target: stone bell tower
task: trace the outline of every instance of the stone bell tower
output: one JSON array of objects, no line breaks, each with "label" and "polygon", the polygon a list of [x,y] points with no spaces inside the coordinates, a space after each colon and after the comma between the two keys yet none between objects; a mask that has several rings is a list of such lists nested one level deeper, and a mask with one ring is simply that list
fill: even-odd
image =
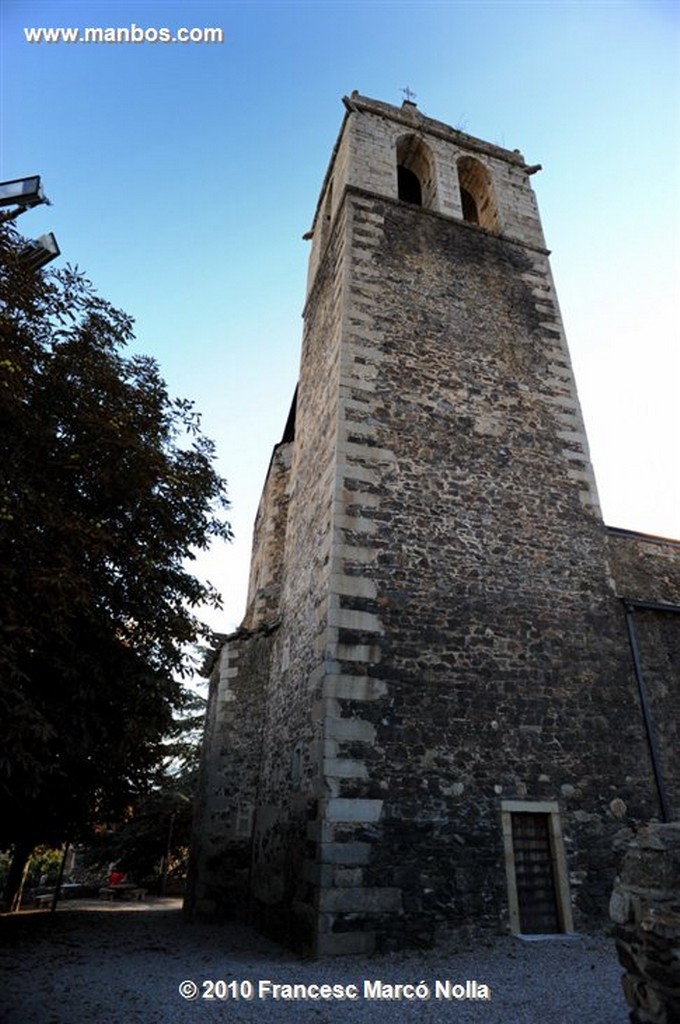
[{"label": "stone bell tower", "polygon": [[[657,814],[660,797],[641,714],[619,586],[612,573],[580,409],[530,177],[534,171],[519,153],[491,145],[422,115],[411,101],[399,108],[352,94],[314,217],[299,384],[282,441],[274,450],[256,522],[248,608],[244,623],[215,656],[188,909],[200,915],[245,913],[277,937],[319,953],[357,952],[432,941],[440,927],[476,919],[531,932],[567,931],[601,910],[611,878],[610,836],[629,820]],[[647,597],[670,606],[680,598],[677,546],[648,537]],[[659,737],[660,756],[670,762],[676,732]],[[653,581],[658,558],[668,569],[660,590]]]}]

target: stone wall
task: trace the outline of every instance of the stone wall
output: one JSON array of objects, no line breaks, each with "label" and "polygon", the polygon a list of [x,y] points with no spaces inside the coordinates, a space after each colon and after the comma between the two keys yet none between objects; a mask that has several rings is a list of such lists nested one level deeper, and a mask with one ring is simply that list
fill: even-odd
[{"label": "stone wall", "polygon": [[[660,814],[659,764],[655,773],[639,668],[630,656],[632,613],[656,724],[657,759],[674,794],[679,780],[670,764],[677,737],[677,614],[648,604],[678,602],[680,563],[665,547],[603,528],[585,432],[537,210],[523,158],[424,117],[410,103],[400,110],[353,94],[315,216],[294,437],[276,449],[258,515],[246,627],[228,640],[211,691],[196,856],[195,908],[246,906],[267,931],[291,945],[321,953],[346,953],[432,942],[439,928],[472,920],[518,927],[512,861],[513,814],[542,815],[559,874],[559,929],[601,921],[613,878],[612,836],[619,828]],[[398,199],[396,158],[401,150],[428,167],[425,209]],[[460,159],[494,208],[489,230],[462,220]]]},{"label": "stone wall", "polygon": [[607,531],[607,541],[608,559],[616,592],[624,600],[675,605],[680,609],[680,541],[637,533],[609,527]]},{"label": "stone wall", "polygon": [[610,915],[616,926],[616,942],[619,959],[624,970],[623,989],[631,1010],[630,1019],[633,1024],[676,1024],[680,1019],[680,822],[669,824],[653,824],[640,830],[629,842],[610,902]]},{"label": "stone wall", "polygon": [[292,442],[278,444],[273,452],[254,526],[247,607],[243,623],[244,628],[251,629],[277,620],[280,611],[281,585],[284,573],[285,540],[290,492],[290,470],[292,458]]},{"label": "stone wall", "polygon": [[630,644],[634,647],[637,681],[645,705],[646,725],[655,753],[659,783],[665,795],[664,810],[666,819],[676,819],[680,813],[680,641],[680,542],[611,528],[607,532],[609,563],[616,589],[626,608]]},{"label": "stone wall", "polygon": [[[335,591],[337,643],[329,648],[344,683],[344,696],[328,709],[329,721],[354,723],[334,728],[336,765],[347,762],[348,771],[329,780],[345,818],[326,817],[327,839],[369,851],[343,893],[332,879],[323,897],[333,910],[332,931],[375,932],[378,943],[423,942],[446,920],[495,919],[507,899],[500,820],[502,800],[557,801],[564,812],[577,923],[603,911],[611,884],[610,838],[620,816],[645,817],[656,809],[621,607],[613,593],[606,569],[604,539],[584,433],[544,254],[426,211],[350,190],[346,199],[352,239],[348,326],[343,343],[339,461],[343,478],[342,516],[335,518],[334,552],[345,583]],[[353,681],[357,692],[373,679],[382,695],[353,698]]]},{"label": "stone wall", "polygon": [[323,263],[318,272],[306,306],[302,356],[297,403],[285,543],[285,571],[281,577],[280,626],[274,646],[264,720],[261,724],[264,742],[260,773],[260,793],[255,822],[252,888],[257,919],[271,933],[295,946],[310,948],[315,940],[315,886],[307,871],[309,822],[315,820],[317,803],[325,791],[320,767],[325,752],[322,722],[314,710],[322,694],[327,638],[336,466],[339,338],[343,327],[344,217],[339,213],[326,245]]},{"label": "stone wall", "polygon": [[247,915],[252,865],[252,836],[254,815],[259,795],[263,735],[262,730],[273,642],[276,631],[265,627],[251,632],[241,631],[226,639],[217,656],[211,674],[194,828],[185,911],[188,916],[204,917],[215,916],[229,918]]},{"label": "stone wall", "polygon": [[390,198],[397,198],[396,154],[399,141],[412,134],[425,140],[433,163],[434,191],[430,208],[447,216],[462,218],[462,206],[457,163],[460,158],[473,156],[483,162],[492,174],[494,199],[498,209],[498,221],[501,233],[542,249],[545,244],[535,196],[528,184],[527,167],[521,153],[490,144],[423,115],[414,104],[405,103],[400,109],[354,93],[345,103],[350,116],[345,117],[322,189],[314,220],[308,280],[310,289],[321,261],[328,234],[326,219],[329,212],[334,220],[348,186]]}]

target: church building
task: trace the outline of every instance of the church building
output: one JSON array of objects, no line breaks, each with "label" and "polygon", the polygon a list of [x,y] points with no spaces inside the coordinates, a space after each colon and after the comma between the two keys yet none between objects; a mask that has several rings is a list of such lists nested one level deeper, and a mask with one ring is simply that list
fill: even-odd
[{"label": "church building", "polygon": [[243,624],[213,656],[187,910],[191,917],[244,917],[284,943],[318,956],[430,945],[442,929],[475,922],[519,933],[560,933],[596,926],[604,918],[615,871],[614,836],[641,822],[680,816],[680,542],[604,526],[581,412],[531,178],[536,170],[520,155],[428,118],[408,99],[400,108],[353,93],[344,100],[345,114],[314,216],[299,381],[280,443],[273,450],[255,525],[248,602]]}]

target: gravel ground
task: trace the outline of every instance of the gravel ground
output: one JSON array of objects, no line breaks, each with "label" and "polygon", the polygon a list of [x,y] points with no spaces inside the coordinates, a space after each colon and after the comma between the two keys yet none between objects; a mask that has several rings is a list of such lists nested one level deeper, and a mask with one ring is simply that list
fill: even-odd
[{"label": "gravel ground", "polygon": [[[315,960],[300,960],[246,928],[232,925],[185,925],[177,901],[167,899],[141,904],[107,904],[79,901],[60,906],[56,915],[38,910],[0,919],[0,1021],[5,1024],[208,1024],[218,1021],[258,1024],[283,1021],[298,1024],[436,1022],[499,1024],[625,1024],[628,1018],[613,941],[606,937],[580,936],[527,941],[501,936],[477,948],[444,948],[426,952]],[[358,999],[272,999],[262,981],[288,985],[339,985],[348,993],[355,985]],[[364,981],[386,985],[426,983],[430,998],[376,999],[377,988],[364,990]],[[205,999],[205,980],[253,984],[252,999]],[[477,981],[477,995],[484,995],[483,985],[488,986],[490,999],[455,998],[467,981]],[[199,987],[196,999],[181,998],[179,984],[189,981]],[[451,984],[451,999],[436,993],[436,982]]]}]

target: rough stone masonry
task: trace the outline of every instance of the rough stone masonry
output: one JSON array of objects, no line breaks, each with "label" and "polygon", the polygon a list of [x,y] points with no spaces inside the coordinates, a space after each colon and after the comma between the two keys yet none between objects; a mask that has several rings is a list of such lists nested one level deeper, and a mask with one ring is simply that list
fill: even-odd
[{"label": "rough stone masonry", "polygon": [[610,903],[610,916],[615,923],[616,943],[621,964],[624,968],[623,989],[632,1011],[630,1017],[632,1024],[672,1024],[680,1020],[680,822],[668,824],[657,824],[639,829],[633,837],[621,837],[626,842],[621,874],[616,880]]},{"label": "rough stone masonry", "polygon": [[248,916],[277,939],[321,955],[430,944],[441,928],[474,921],[532,933],[569,931],[604,919],[614,871],[611,838],[621,828],[652,817],[668,819],[679,810],[680,543],[605,527],[531,179],[535,170],[523,157],[425,117],[411,101],[398,108],[352,93],[314,216],[299,383],[282,440],[274,449],[255,526],[248,607],[243,625],[214,653],[187,911],[196,916]]}]

